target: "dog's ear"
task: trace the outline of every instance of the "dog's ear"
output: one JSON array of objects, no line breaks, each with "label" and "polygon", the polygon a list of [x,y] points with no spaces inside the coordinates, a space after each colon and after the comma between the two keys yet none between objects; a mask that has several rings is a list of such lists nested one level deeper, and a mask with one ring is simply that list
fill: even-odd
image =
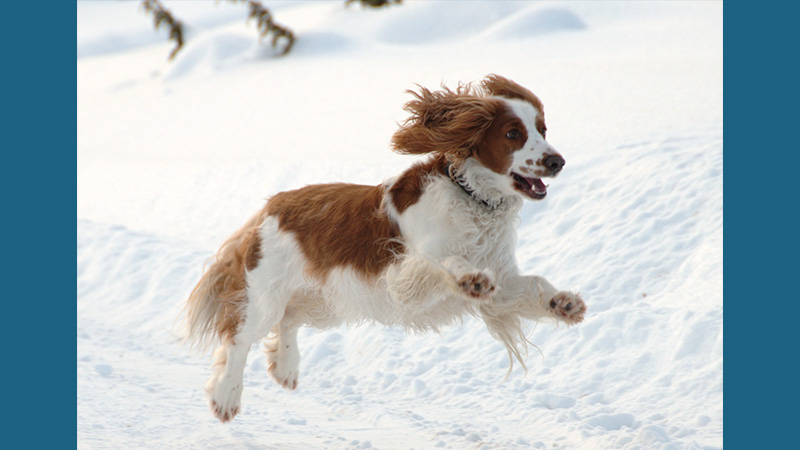
[{"label": "dog's ear", "polygon": [[488,74],[480,83],[480,88],[489,95],[523,100],[531,104],[539,111],[540,115],[543,115],[543,106],[540,99],[528,89],[509,79],[495,74]]},{"label": "dog's ear", "polygon": [[499,101],[472,94],[470,85],[460,85],[455,92],[445,88],[439,91],[433,91],[420,87],[419,93],[409,91],[415,98],[404,105],[404,109],[411,114],[392,137],[392,149],[402,154],[422,154],[436,152],[463,159],[470,155],[484,133],[491,125],[500,107]]}]

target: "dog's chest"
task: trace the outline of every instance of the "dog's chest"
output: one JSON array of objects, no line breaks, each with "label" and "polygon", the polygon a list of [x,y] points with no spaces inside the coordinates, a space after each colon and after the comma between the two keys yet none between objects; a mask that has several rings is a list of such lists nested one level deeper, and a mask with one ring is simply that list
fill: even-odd
[{"label": "dog's chest", "polygon": [[483,267],[487,262],[505,258],[514,251],[515,229],[519,205],[512,200],[495,208],[490,208],[466,195],[447,180],[433,184],[425,191],[416,204],[409,208],[400,216],[399,221],[401,231],[410,251],[417,251],[432,257],[440,258],[457,255]]}]

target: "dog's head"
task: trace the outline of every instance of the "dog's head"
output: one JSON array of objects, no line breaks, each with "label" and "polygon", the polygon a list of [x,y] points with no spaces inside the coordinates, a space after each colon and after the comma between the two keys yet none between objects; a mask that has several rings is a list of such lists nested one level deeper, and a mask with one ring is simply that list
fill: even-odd
[{"label": "dog's head", "polygon": [[[541,178],[557,176],[566,161],[546,140],[546,128],[542,103],[531,91],[508,79],[497,75],[489,75],[476,86],[460,84],[455,91],[445,88],[434,92],[420,86],[420,93],[409,91],[415,98],[403,107],[412,114],[392,137],[393,150],[405,154],[439,153],[444,155],[460,176],[464,176],[469,184],[470,174],[502,195],[519,195],[529,199],[540,200],[546,196],[547,190]],[[479,191],[481,186],[469,186]]]}]

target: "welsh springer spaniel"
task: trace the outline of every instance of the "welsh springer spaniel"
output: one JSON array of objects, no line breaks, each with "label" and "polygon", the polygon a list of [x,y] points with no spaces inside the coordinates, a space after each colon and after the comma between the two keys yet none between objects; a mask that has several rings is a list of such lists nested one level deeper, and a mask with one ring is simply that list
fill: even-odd
[{"label": "welsh springer spaniel", "polygon": [[524,199],[542,200],[548,192],[541,178],[557,176],[566,161],[545,139],[546,131],[542,102],[531,91],[501,76],[490,75],[480,82],[437,91],[421,88],[403,108],[411,114],[391,139],[394,152],[430,157],[376,187],[341,183],[313,185],[273,196],[266,206],[226,241],[188,299],[185,311],[186,341],[203,348],[215,346],[213,370],[206,387],[210,408],[219,421],[228,422],[240,411],[244,366],[251,346],[269,335],[266,347],[268,371],[278,384],[290,390],[297,388],[299,360],[297,331],[303,325],[326,329],[344,323],[375,322],[417,331],[435,331],[467,314],[483,319],[491,335],[506,345],[512,366],[515,358],[522,364],[527,342],[522,327],[522,319],[554,319],[571,325],[581,321],[587,308],[578,294],[557,289],[542,277],[521,275],[515,261],[515,227]]}]

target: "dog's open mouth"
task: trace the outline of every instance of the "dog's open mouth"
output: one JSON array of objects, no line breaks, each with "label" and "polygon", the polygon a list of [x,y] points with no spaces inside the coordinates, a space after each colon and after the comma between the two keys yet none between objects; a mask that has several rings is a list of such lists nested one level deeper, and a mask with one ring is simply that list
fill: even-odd
[{"label": "dog's open mouth", "polygon": [[532,199],[539,200],[545,198],[547,191],[547,187],[540,178],[530,177],[524,177],[516,173],[512,172],[511,175],[514,180],[514,188],[528,197]]}]

